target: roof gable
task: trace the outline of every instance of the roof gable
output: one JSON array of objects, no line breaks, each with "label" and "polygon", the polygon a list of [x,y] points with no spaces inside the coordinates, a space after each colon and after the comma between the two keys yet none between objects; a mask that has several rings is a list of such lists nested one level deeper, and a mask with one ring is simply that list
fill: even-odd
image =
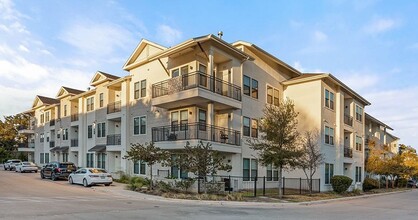
[{"label": "roof gable", "polygon": [[32,108],[40,107],[41,106],[46,105],[44,106],[48,105],[51,105],[59,103],[59,100],[51,98],[38,95],[37,95],[33,103]]},{"label": "roof gable", "polygon": [[62,86],[58,92],[56,96],[56,98],[63,98],[69,95],[77,95],[84,92],[84,91],[79,90],[67,87]]},{"label": "roof gable", "polygon": [[123,69],[126,69],[126,67],[134,63],[139,61],[144,60],[150,56],[162,51],[166,50],[167,48],[165,47],[145,39],[142,39],[124,65]]},{"label": "roof gable", "polygon": [[115,80],[120,78],[120,77],[110,74],[101,71],[97,71],[93,77],[90,83],[91,86],[95,86],[102,83]]}]

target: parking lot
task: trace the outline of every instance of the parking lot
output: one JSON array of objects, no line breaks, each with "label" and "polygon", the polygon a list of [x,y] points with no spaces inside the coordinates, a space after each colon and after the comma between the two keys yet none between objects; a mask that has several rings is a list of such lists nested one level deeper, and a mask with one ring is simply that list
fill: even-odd
[{"label": "parking lot", "polygon": [[418,211],[416,205],[418,201],[418,190],[409,192],[369,198],[310,205],[287,204],[259,205],[240,203],[192,201],[168,200],[163,198],[146,196],[146,195],[129,191],[123,189],[123,185],[116,183],[108,187],[103,186],[85,187],[78,185],[71,185],[66,180],[53,181],[46,179],[41,179],[39,173],[17,173],[13,171],[5,171],[0,165],[0,219],[129,219],[226,219],[230,220],[237,219],[337,219],[341,220],[346,219],[413,219],[417,219]]}]

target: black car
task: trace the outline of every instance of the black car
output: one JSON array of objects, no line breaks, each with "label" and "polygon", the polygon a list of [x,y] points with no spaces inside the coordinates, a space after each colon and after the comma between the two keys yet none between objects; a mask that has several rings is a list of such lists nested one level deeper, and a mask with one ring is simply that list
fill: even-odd
[{"label": "black car", "polygon": [[418,182],[415,180],[408,180],[407,185],[407,187],[415,188],[418,187]]},{"label": "black car", "polygon": [[69,175],[70,174],[74,171],[78,170],[77,169],[74,163],[70,162],[51,162],[44,166],[41,170],[40,174],[42,179],[47,178],[49,178],[54,181],[61,178],[63,179],[67,179]]}]

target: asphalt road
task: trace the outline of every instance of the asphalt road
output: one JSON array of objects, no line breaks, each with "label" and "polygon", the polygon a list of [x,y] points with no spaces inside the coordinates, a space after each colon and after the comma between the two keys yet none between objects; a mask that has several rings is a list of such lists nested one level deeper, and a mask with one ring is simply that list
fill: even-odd
[{"label": "asphalt road", "polygon": [[39,173],[17,173],[3,170],[0,165],[0,219],[115,219],[168,219],[172,220],[181,219],[218,220],[250,219],[336,219],[340,220],[349,219],[365,219],[370,220],[381,219],[418,219],[418,191],[394,194],[368,198],[312,205],[285,204],[265,205],[261,204],[257,205],[244,203],[211,202],[191,201],[177,201],[162,199],[124,190],[119,183],[109,187],[100,186],[86,188],[76,185],[71,185],[64,181],[54,181],[40,179]]}]

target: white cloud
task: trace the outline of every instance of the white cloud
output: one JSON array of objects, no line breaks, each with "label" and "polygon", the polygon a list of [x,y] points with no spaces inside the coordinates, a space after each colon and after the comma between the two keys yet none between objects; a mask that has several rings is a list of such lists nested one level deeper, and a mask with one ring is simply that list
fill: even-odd
[{"label": "white cloud", "polygon": [[371,73],[366,72],[368,71],[348,71],[346,72],[338,74],[342,76],[338,77],[348,86],[354,90],[360,93],[363,91],[370,91],[378,83],[380,79],[379,79],[378,75]]},{"label": "white cloud", "polygon": [[319,42],[325,42],[328,38],[328,36],[324,33],[318,30],[317,30],[313,33],[313,37],[314,41]]},{"label": "white cloud", "polygon": [[380,19],[376,19],[372,21],[364,27],[364,31],[367,33],[372,34],[376,34],[388,31],[396,27],[398,24],[395,20],[391,19],[381,18]]},{"label": "white cloud", "polygon": [[132,35],[129,31],[122,27],[114,24],[106,23],[95,23],[87,21],[81,21],[73,24],[67,29],[60,34],[60,39],[74,47],[77,48],[80,53],[86,53],[92,55],[98,56],[100,57],[110,55],[119,49],[130,50],[135,41],[136,42]]},{"label": "white cloud", "polygon": [[301,61],[295,61],[293,67],[299,71],[301,72],[305,72],[305,68],[303,67],[302,66],[300,62]]},{"label": "white cloud", "polygon": [[28,51],[30,50],[23,45],[19,45],[19,50],[23,51],[24,52],[30,52]]},{"label": "white cloud", "polygon": [[157,39],[161,40],[163,43],[170,44],[170,45],[175,43],[179,41],[180,40],[182,36],[182,32],[167,25],[159,25],[157,28]]}]

